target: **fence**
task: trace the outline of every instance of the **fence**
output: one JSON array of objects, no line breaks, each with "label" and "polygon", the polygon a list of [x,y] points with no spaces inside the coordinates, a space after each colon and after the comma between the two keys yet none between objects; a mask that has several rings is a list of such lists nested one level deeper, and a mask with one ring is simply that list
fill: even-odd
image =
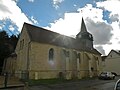
[{"label": "fence", "polygon": [[24,83],[18,78],[13,75],[14,74],[8,73],[3,73],[5,74],[0,75],[0,88],[4,88],[16,86],[24,86]]}]

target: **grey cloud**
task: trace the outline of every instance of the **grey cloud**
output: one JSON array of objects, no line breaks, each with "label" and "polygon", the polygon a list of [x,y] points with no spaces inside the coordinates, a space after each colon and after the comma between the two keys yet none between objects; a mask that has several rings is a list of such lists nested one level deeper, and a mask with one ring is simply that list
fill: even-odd
[{"label": "grey cloud", "polygon": [[113,14],[115,15],[111,15],[110,18],[112,22],[119,21],[118,17],[119,19],[119,15],[117,14]]},{"label": "grey cloud", "polygon": [[119,27],[120,29],[120,21],[118,25]]},{"label": "grey cloud", "polygon": [[117,43],[120,44],[120,41]]},{"label": "grey cloud", "polygon": [[16,3],[20,0],[11,0],[16,2]]},{"label": "grey cloud", "polygon": [[103,55],[105,55],[105,51],[102,46],[96,46],[95,48]]},{"label": "grey cloud", "polygon": [[109,42],[108,45],[112,45],[112,42]]},{"label": "grey cloud", "polygon": [[0,11],[11,13],[9,10],[9,8],[2,4],[0,4]]},{"label": "grey cloud", "polygon": [[98,22],[96,23],[89,18],[87,18],[87,24],[88,32],[89,30],[92,34],[94,38],[94,45],[100,45],[109,44],[110,42],[110,40],[113,34],[112,35],[111,30],[113,30],[113,28],[109,25],[104,22]]}]

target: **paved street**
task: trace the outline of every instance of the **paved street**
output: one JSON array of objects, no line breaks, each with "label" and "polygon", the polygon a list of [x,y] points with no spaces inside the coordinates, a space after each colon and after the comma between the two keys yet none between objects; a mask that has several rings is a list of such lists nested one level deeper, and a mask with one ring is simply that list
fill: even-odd
[{"label": "paved street", "polygon": [[85,90],[113,90],[114,88],[115,82],[108,82],[110,83],[106,83],[97,85],[84,88],[82,89]]},{"label": "paved street", "polygon": [[73,82],[61,84],[47,85],[41,85],[37,86],[25,87],[14,88],[4,89],[5,90],[113,90],[115,82],[120,78],[118,77],[114,80],[100,80],[96,79],[92,80],[82,80],[77,82]]}]

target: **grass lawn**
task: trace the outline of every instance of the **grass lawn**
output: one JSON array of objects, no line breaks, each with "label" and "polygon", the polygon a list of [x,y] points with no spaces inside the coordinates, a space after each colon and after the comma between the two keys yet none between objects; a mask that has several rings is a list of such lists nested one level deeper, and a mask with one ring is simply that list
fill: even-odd
[{"label": "grass lawn", "polygon": [[38,85],[43,84],[47,85],[54,84],[59,84],[63,83],[74,82],[84,80],[89,80],[94,78],[90,78],[78,79],[69,79],[71,80],[64,79],[56,78],[54,79],[42,79],[34,80],[32,79],[28,80],[28,85],[32,86],[33,85]]},{"label": "grass lawn", "polygon": [[49,85],[50,84],[56,84],[65,83],[70,81],[72,80],[60,79],[40,79],[38,80],[29,80],[28,83],[30,85],[34,85],[45,84]]}]

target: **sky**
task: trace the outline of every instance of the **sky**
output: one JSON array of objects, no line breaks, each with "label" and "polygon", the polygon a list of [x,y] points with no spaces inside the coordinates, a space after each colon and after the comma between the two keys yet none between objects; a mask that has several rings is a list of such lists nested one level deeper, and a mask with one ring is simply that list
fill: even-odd
[{"label": "sky", "polygon": [[5,30],[10,35],[15,34],[13,35],[17,35],[21,32],[24,22],[29,23],[36,26],[42,27],[55,32],[66,35],[71,37],[75,37],[80,31],[82,16],[84,20],[86,25],[87,30],[92,34],[94,39],[93,44],[94,42],[94,48],[96,48],[103,55],[107,55],[111,50],[112,49],[116,50],[120,50],[120,0],[0,0],[0,31]]}]

